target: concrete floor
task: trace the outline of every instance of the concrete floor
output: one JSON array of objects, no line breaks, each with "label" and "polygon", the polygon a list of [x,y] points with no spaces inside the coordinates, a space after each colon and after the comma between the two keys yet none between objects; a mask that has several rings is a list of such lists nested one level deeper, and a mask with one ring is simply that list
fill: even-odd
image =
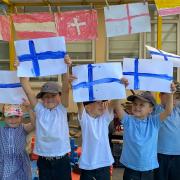
[{"label": "concrete floor", "polygon": [[123,175],[124,169],[122,168],[113,168],[113,175],[112,180],[123,180]]}]

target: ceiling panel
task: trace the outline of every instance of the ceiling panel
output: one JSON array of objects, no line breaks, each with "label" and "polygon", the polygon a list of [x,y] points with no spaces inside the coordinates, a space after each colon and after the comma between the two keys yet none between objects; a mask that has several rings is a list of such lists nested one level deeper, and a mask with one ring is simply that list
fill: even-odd
[{"label": "ceiling panel", "polygon": [[[15,5],[21,5],[25,4],[24,5],[32,4],[36,5],[34,4],[40,5],[44,3],[44,4],[48,4],[48,3],[52,5],[54,4],[55,5],[84,5],[91,4],[91,3],[95,5],[99,5],[106,4],[106,1],[106,0],[0,0],[0,2],[4,1],[6,2],[10,1],[9,2],[14,4]],[[145,2],[146,0],[107,0],[107,2],[110,4],[108,5],[115,4],[132,3],[135,2]],[[147,0],[149,3],[154,3],[154,0]]]}]

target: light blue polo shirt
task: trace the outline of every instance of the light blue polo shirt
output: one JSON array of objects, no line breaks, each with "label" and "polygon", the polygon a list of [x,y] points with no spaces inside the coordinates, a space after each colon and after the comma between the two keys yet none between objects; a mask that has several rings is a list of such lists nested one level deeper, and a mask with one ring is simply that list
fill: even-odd
[{"label": "light blue polo shirt", "polygon": [[124,118],[123,118],[122,122],[124,126],[123,143],[123,148],[121,156],[120,161],[123,165],[134,170],[141,171],[146,171],[154,169],[159,167],[159,165],[157,159],[157,150],[158,132],[161,124],[159,114],[157,115],[150,115],[146,118],[142,120],[135,117],[131,115],[125,114]]},{"label": "light blue polo shirt", "polygon": [[[158,153],[170,155],[180,155],[180,104],[175,107],[174,107],[172,112],[162,124],[162,125],[159,132],[158,141]],[[163,106],[162,105],[158,105],[155,109],[155,113],[158,113],[164,110]]]}]

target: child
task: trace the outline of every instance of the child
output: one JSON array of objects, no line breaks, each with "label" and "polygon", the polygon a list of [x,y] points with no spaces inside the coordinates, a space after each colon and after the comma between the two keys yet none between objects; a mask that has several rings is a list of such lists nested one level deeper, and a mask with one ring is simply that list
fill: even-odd
[{"label": "child", "polygon": [[[57,83],[53,82],[48,82],[43,85],[41,89],[40,93],[35,96],[31,88],[28,78],[20,78],[23,88],[30,102],[34,109],[36,116],[36,140],[35,147],[34,151],[39,157],[37,164],[39,171],[39,178],[42,180],[49,180],[53,179],[70,180],[71,178],[71,172],[70,161],[68,155],[70,151],[69,132],[67,118],[67,112],[66,107],[68,107],[69,94],[68,73],[62,75],[62,89]],[[72,63],[68,55],[65,58],[65,62],[69,65]],[[42,101],[38,102],[38,100],[39,99]]]},{"label": "child", "polygon": [[[176,83],[176,89],[177,89],[173,97],[174,107],[172,113],[167,117],[166,121],[163,122],[159,132],[158,139],[158,156],[159,168],[155,170],[155,180],[180,180],[180,140],[179,136],[180,132],[180,83]],[[161,105],[157,105],[156,108],[155,113],[163,111],[166,104],[167,98],[165,93],[160,93]]]},{"label": "child", "polygon": [[31,121],[31,123],[26,124],[22,124],[22,120],[23,112],[20,105],[17,105],[7,104],[3,106],[3,115],[5,123],[5,127],[0,127],[0,179],[3,180],[30,180],[32,179],[31,174],[31,168],[30,161],[25,149],[26,142],[26,138],[27,134],[33,130],[34,126],[34,117],[32,112],[31,111],[29,112]]},{"label": "child", "polygon": [[124,129],[123,144],[123,148],[121,156],[120,161],[125,167],[123,178],[125,180],[153,180],[153,169],[158,168],[157,155],[157,144],[158,132],[160,127],[161,121],[165,120],[167,116],[171,113],[173,105],[172,98],[172,94],[167,95],[166,107],[164,111],[157,115],[152,116],[151,113],[156,103],[152,95],[148,92],[143,93],[138,95],[132,95],[127,98],[127,100],[132,101],[132,114],[134,115],[129,115],[124,112],[123,108],[120,108],[120,111],[116,113],[118,113],[122,123],[123,123]]},{"label": "child", "polygon": [[[78,109],[79,119],[82,131],[82,153],[79,162],[79,166],[81,169],[81,173],[80,180],[110,180],[110,167],[114,161],[111,152],[108,135],[108,128],[109,124],[113,119],[114,116],[113,111],[119,108],[120,101],[114,100],[109,103],[102,101],[92,101],[90,102],[78,103]],[[125,80],[124,81],[125,84]]]}]

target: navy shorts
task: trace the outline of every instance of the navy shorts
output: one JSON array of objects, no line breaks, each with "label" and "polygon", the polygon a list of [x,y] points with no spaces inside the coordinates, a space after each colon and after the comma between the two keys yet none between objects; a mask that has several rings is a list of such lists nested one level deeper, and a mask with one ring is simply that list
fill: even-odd
[{"label": "navy shorts", "polygon": [[71,180],[71,169],[69,156],[67,154],[61,158],[54,158],[50,159],[43,157],[40,156],[37,162],[37,164],[39,172],[39,179],[42,180]]},{"label": "navy shorts", "polygon": [[131,169],[130,169],[126,167],[125,168],[123,178],[123,180],[153,180],[154,178],[153,179],[154,175],[153,170],[147,171],[138,171]]},{"label": "navy shorts", "polygon": [[172,155],[158,154],[159,169],[155,169],[154,174],[155,180],[180,180],[180,155]]},{"label": "navy shorts", "polygon": [[92,170],[87,170],[81,169],[81,173],[80,180],[110,180],[110,167],[108,166],[109,167],[104,167]]}]

